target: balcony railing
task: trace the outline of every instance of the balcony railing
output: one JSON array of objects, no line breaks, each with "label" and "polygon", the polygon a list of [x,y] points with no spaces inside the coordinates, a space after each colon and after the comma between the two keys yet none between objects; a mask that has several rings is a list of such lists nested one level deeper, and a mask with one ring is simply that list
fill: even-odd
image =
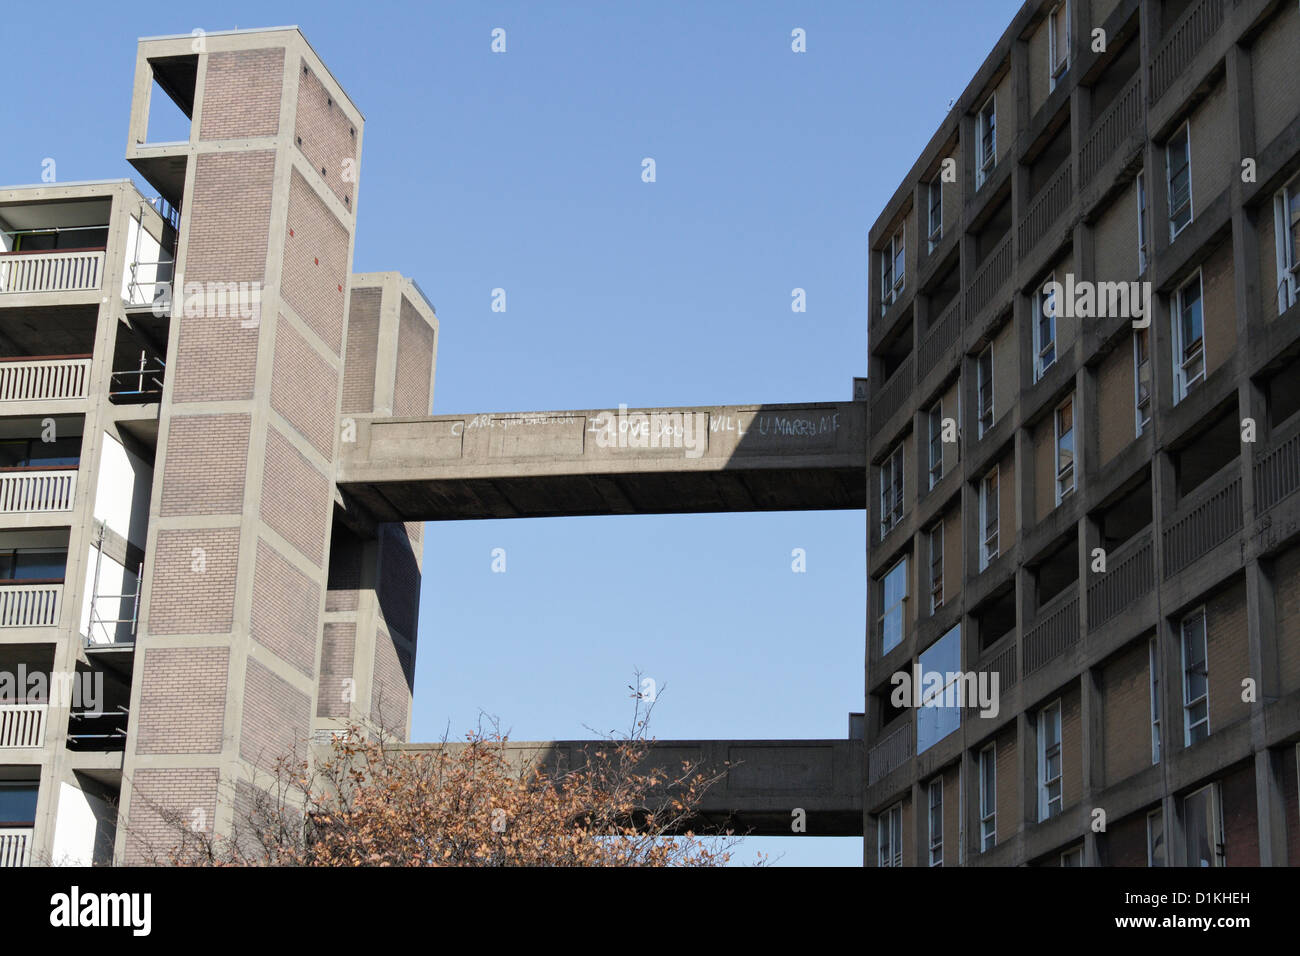
[{"label": "balcony railing", "polygon": [[913,360],[909,355],[887,380],[882,388],[871,403],[871,415],[874,428],[886,423],[902,405],[907,396],[911,393],[913,383],[912,378]]},{"label": "balcony railing", "polygon": [[[998,680],[999,692],[1005,691],[1016,684],[1018,680],[1016,657],[1016,645],[1014,641],[1009,641],[1006,647],[994,653],[978,664],[975,668],[977,674],[983,673],[998,674]],[[969,709],[976,710],[980,709],[975,705]]]},{"label": "balcony railing", "polygon": [[[1243,524],[1241,482],[1239,475],[1234,477],[1171,520],[1163,535],[1164,577],[1168,579],[1241,530]],[[1235,462],[1227,468],[1234,471],[1237,467]]]},{"label": "balcony railing", "polygon": [[907,761],[912,753],[912,729],[909,721],[904,721],[904,725],[881,740],[868,752],[868,785],[874,784]]},{"label": "balcony railing", "polygon": [[163,363],[158,361],[145,361],[136,369],[111,372],[109,393],[111,401],[116,404],[135,404],[157,402],[161,400],[163,390],[164,372]]},{"label": "balcony railing", "polygon": [[0,359],[0,402],[13,401],[84,399],[88,397],[90,356],[83,355],[15,359]]},{"label": "balcony railing", "polygon": [[959,337],[962,327],[960,301],[954,301],[933,325],[918,349],[918,372],[922,378],[935,367],[939,357]]},{"label": "balcony railing", "polygon": [[46,719],[49,705],[25,703],[0,705],[0,749],[16,749],[39,748],[44,746]]},{"label": "balcony railing", "polygon": [[967,294],[967,323],[979,313],[1010,278],[1012,269],[1012,250],[1011,235],[1007,236],[995,251],[991,253],[972,281]]},{"label": "balcony railing", "polygon": [[33,827],[6,827],[0,829],[0,868],[17,867],[23,867],[29,865],[33,832]]},{"label": "balcony railing", "polygon": [[1022,257],[1035,246],[1065,211],[1073,197],[1073,189],[1070,163],[1065,162],[1049,184],[1042,189],[1031,203],[1027,213],[1020,223],[1018,234],[1018,249]]},{"label": "balcony railing", "polygon": [[58,620],[63,586],[62,582],[39,582],[19,584],[0,584],[0,627],[41,627],[58,625]]},{"label": "balcony railing", "polygon": [[1141,79],[1140,74],[1135,76],[1098,120],[1086,138],[1080,151],[1080,181],[1084,184],[1088,183],[1105,162],[1113,155],[1123,141],[1140,123],[1142,116]]},{"label": "balcony railing", "polygon": [[1024,641],[1024,672],[1029,674],[1062,653],[1079,640],[1078,603],[1077,593],[1073,593],[1054,608],[1050,608],[1027,630]]},{"label": "balcony railing", "polygon": [[1153,543],[1150,529],[1141,532],[1125,543],[1108,557],[1107,569],[1087,588],[1089,631],[1097,629],[1116,616],[1152,589],[1154,585]]},{"label": "balcony railing", "polygon": [[1187,68],[1193,58],[1223,23],[1228,0],[1203,0],[1184,15],[1180,22],[1173,27],[1167,40],[1153,57],[1151,64],[1150,102],[1155,103]]},{"label": "balcony railing", "polygon": [[77,471],[76,465],[62,468],[48,469],[17,469],[10,471],[0,471],[0,514],[63,512],[72,510],[75,496]]},{"label": "balcony railing", "polygon": [[102,284],[104,253],[103,248],[46,252],[18,253],[0,253],[0,294],[88,291],[98,290]]},{"label": "balcony railing", "polygon": [[1300,432],[1279,443],[1259,456],[1254,465],[1254,487],[1256,516],[1261,515],[1300,488]]}]

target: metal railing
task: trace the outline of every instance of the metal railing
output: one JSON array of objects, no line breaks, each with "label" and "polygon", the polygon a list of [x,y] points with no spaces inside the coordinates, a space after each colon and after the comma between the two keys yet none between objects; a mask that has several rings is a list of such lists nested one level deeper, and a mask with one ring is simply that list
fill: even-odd
[{"label": "metal railing", "polygon": [[157,402],[161,400],[163,389],[165,366],[162,361],[149,358],[142,352],[139,368],[110,372],[109,394],[110,400],[117,404],[123,404]]},{"label": "metal railing", "polygon": [[104,249],[27,253],[0,253],[0,294],[88,291],[99,290],[103,275]]},{"label": "metal railing", "polygon": [[1065,211],[1073,197],[1073,189],[1070,162],[1065,162],[1050,182],[1042,189],[1031,203],[1028,211],[1020,223],[1018,233],[1018,248],[1022,256],[1035,246]]},{"label": "metal railing", "polygon": [[1088,183],[1124,140],[1139,124],[1142,117],[1141,77],[1138,73],[1118,95],[1102,116],[1098,119],[1085,139],[1080,152],[1080,183]]},{"label": "metal railing", "polygon": [[901,406],[912,390],[913,382],[913,357],[909,355],[886,381],[884,385],[871,403],[871,413],[874,428],[886,423]]},{"label": "metal railing", "polygon": [[21,867],[29,865],[33,831],[32,827],[6,827],[0,829],[0,868]]},{"label": "metal railing", "polygon": [[982,266],[971,283],[966,297],[968,309],[966,318],[968,322],[983,309],[1010,278],[1012,270],[1012,241],[1009,233],[997,248]]},{"label": "metal railing", "polygon": [[90,357],[85,355],[47,357],[35,359],[0,359],[0,402],[9,401],[83,399],[88,398]]},{"label": "metal railing", "polygon": [[905,720],[903,726],[888,735],[871,748],[868,755],[868,785],[873,784],[884,778],[889,773],[903,764],[910,758],[912,750],[911,724]]},{"label": "metal railing", "polygon": [[1171,30],[1168,38],[1153,57],[1150,67],[1150,102],[1155,103],[1187,68],[1193,58],[1223,23],[1227,5],[1226,0],[1204,0],[1188,11]]},{"label": "metal railing", "polygon": [[1024,641],[1024,670],[1027,675],[1052,660],[1079,640],[1078,599],[1077,592],[1071,594],[1054,608],[1049,605],[1045,613],[1040,611],[1039,619],[1027,630]]},{"label": "metal railing", "polygon": [[1300,432],[1276,444],[1258,457],[1253,468],[1253,476],[1256,516],[1260,515],[1300,489]]},{"label": "metal railing", "polygon": [[70,511],[73,507],[75,496],[77,472],[76,466],[56,469],[26,469],[11,471],[0,471],[0,513],[40,513]]},{"label": "metal railing", "polygon": [[[1204,498],[1173,518],[1163,533],[1164,578],[1168,579],[1241,530],[1243,524],[1241,479],[1234,474],[1221,487],[1208,493]],[[1237,466],[1235,462],[1228,468],[1235,472]]]},{"label": "metal railing", "polygon": [[1154,553],[1152,532],[1149,528],[1140,532],[1108,556],[1107,569],[1090,584],[1087,591],[1088,625],[1090,632],[1097,629],[1115,617],[1154,587]]},{"label": "metal railing", "polygon": [[962,329],[960,299],[951,304],[931,327],[926,337],[918,348],[917,366],[919,376],[923,377],[934,368],[939,358],[944,352],[959,336]]},{"label": "metal railing", "polygon": [[0,627],[41,627],[58,625],[63,583],[0,584]]},{"label": "metal railing", "polygon": [[[999,692],[1004,691],[1015,685],[1018,681],[1018,673],[1016,659],[1016,645],[1014,640],[1008,642],[1006,647],[988,657],[975,666],[975,673],[997,673],[999,677]],[[979,706],[975,706],[968,709],[977,710]]]},{"label": "metal railing", "polygon": [[39,748],[44,746],[48,704],[40,703],[24,703],[20,704],[0,704],[0,749],[16,749]]}]

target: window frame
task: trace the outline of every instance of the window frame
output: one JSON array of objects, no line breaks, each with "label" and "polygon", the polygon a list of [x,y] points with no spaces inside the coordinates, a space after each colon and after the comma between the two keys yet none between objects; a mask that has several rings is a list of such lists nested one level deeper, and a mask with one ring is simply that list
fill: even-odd
[{"label": "window frame", "polygon": [[[1038,821],[1043,822],[1063,812],[1063,779],[1064,759],[1062,735],[1062,700],[1058,698],[1038,712],[1037,728],[1038,764]],[[1055,743],[1049,746],[1047,740],[1048,729],[1055,731]],[[1056,758],[1057,771],[1054,777],[1050,773],[1050,759]]]},{"label": "window frame", "polygon": [[928,463],[928,489],[933,490],[944,477],[942,432],[943,428],[943,417],[942,398],[929,408],[927,413],[928,431],[928,443],[927,447]]},{"label": "window frame", "polygon": [[[979,498],[979,570],[983,572],[1000,554],[1000,465],[995,465],[981,478]],[[989,531],[989,502],[993,504],[993,527],[991,535]],[[992,494],[988,491],[991,478],[993,487]],[[993,543],[993,548],[989,548],[990,539]]]},{"label": "window frame", "polygon": [[881,315],[886,314],[893,305],[901,298],[906,286],[906,220],[904,219],[881,250]]},{"label": "window frame", "polygon": [[[1194,211],[1190,122],[1186,119],[1165,144],[1168,213],[1170,243],[1194,220]],[[1187,186],[1186,219],[1178,225],[1178,215],[1183,207],[1175,205],[1174,167],[1172,163],[1172,151],[1175,141],[1181,139],[1184,143],[1184,152]]]},{"label": "window frame", "polygon": [[901,523],[905,514],[905,500],[904,443],[900,441],[882,462],[879,475],[880,507],[880,540],[884,540],[891,531]]},{"label": "window frame", "polygon": [[1184,843],[1188,851],[1188,867],[1195,866],[1191,861],[1192,847],[1188,839],[1190,819],[1187,805],[1190,800],[1203,793],[1208,793],[1210,823],[1213,830],[1209,835],[1214,846],[1211,867],[1222,867],[1226,865],[1226,833],[1224,828],[1222,800],[1218,780],[1187,793],[1183,798],[1183,829]]},{"label": "window frame", "polygon": [[[1189,747],[1207,737],[1211,734],[1209,704],[1208,656],[1208,624],[1205,605],[1202,605],[1193,611],[1181,617],[1179,621],[1179,632],[1182,674],[1182,693],[1184,724],[1184,746]],[[1204,692],[1193,699],[1189,699],[1189,677],[1192,673],[1188,665],[1188,640],[1187,623],[1198,618],[1200,625],[1201,663],[1203,668]],[[1192,709],[1204,705],[1204,716],[1193,719]],[[1204,734],[1193,741],[1193,733],[1204,724]]]},{"label": "window frame", "polygon": [[[1151,421],[1152,375],[1150,356],[1150,325],[1148,327],[1134,330],[1133,339],[1135,419],[1136,437],[1142,435]],[[1144,366],[1146,371],[1146,395],[1143,399],[1143,372]]]},{"label": "window frame", "polygon": [[[1205,381],[1206,371],[1204,292],[1202,269],[1198,268],[1193,275],[1177,288],[1174,294],[1171,312],[1171,339],[1174,386],[1174,405],[1188,397],[1196,385]],[[1200,336],[1195,341],[1200,345],[1190,360],[1187,356],[1188,344],[1184,340],[1184,318],[1187,311],[1186,294],[1194,284],[1196,288],[1196,303],[1199,309]],[[1192,375],[1188,375],[1188,366],[1199,360],[1199,371]]]},{"label": "window frame", "polygon": [[[904,554],[880,576],[881,612],[878,618],[878,632],[880,636],[882,657],[900,645],[905,638],[907,601],[909,597],[909,578],[908,555]],[[886,605],[889,578],[901,568],[902,570],[902,596],[892,604]],[[885,647],[885,621],[896,610],[898,614],[898,640]]]},{"label": "window frame", "polygon": [[[987,745],[978,752],[978,787],[979,799],[978,806],[980,830],[980,854],[996,846],[997,834],[996,820],[997,806],[996,740]],[[986,806],[989,801],[993,806]]]},{"label": "window frame", "polygon": [[943,240],[943,184],[941,171],[928,183],[927,206],[927,230],[928,252],[933,253]]},{"label": "window frame", "polygon": [[[1277,294],[1278,314],[1283,314],[1300,301],[1300,173],[1282,187],[1274,197],[1275,248],[1278,282]],[[1292,207],[1295,211],[1296,225],[1292,225]]]},{"label": "window frame", "polygon": [[1157,638],[1153,637],[1149,639],[1149,712],[1151,727],[1151,763],[1156,766],[1160,762],[1162,750],[1160,672],[1160,658]]},{"label": "window frame", "polygon": [[[881,813],[878,822],[878,866],[884,868],[896,868],[902,866],[902,800]],[[886,859],[887,850],[889,855]]]},{"label": "window frame", "polygon": [[[1147,813],[1146,822],[1147,866],[1151,868],[1168,866],[1167,850],[1168,846],[1164,825],[1163,808],[1158,808]],[[1159,822],[1160,858],[1160,863],[1155,862],[1155,843],[1152,832],[1152,818],[1158,818]]]},{"label": "window frame", "polygon": [[1147,224],[1147,191],[1145,177],[1145,170],[1139,170],[1135,178],[1136,196],[1138,207],[1138,276],[1146,273],[1149,260],[1149,238]]},{"label": "window frame", "polygon": [[[1054,436],[1055,502],[1058,507],[1070,494],[1075,492],[1077,485],[1077,474],[1076,461],[1077,455],[1076,430],[1074,421],[1073,392],[1065,400],[1055,407],[1053,414]],[[1070,426],[1068,432],[1070,447],[1068,464],[1062,466],[1062,411],[1069,406]],[[1068,487],[1064,484],[1068,475]]]},{"label": "window frame", "polygon": [[[1061,868],[1072,867],[1083,868],[1083,847],[1076,846],[1061,853],[1059,864]],[[1066,862],[1073,859],[1078,862]]]},{"label": "window frame", "polygon": [[[934,615],[944,605],[944,525],[942,517],[927,532],[928,555],[930,606],[930,614]],[[937,535],[937,558],[938,574],[936,580],[936,533]]]},{"label": "window frame", "polygon": [[[943,866],[943,779],[941,775],[930,781],[927,792],[928,808],[928,831],[929,867]],[[936,834],[936,812],[937,814],[937,837]],[[936,803],[936,792],[938,798]]]},{"label": "window frame", "polygon": [[[1058,85],[1068,72],[1071,64],[1071,34],[1072,30],[1069,0],[1063,0],[1052,7],[1048,15],[1049,57],[1048,61],[1049,81],[1049,92],[1054,91]],[[1060,56],[1062,44],[1057,34],[1057,14],[1064,9],[1065,36],[1064,41],[1064,57]]]},{"label": "window frame", "polygon": [[[1060,306],[1055,302],[1056,297],[1048,293],[1047,286],[1055,282],[1055,275],[1051,272],[1040,285],[1034,297],[1034,313],[1032,327],[1032,336],[1034,349],[1033,378],[1034,383],[1040,381],[1057,360],[1057,320]],[[1044,319],[1050,328],[1050,338],[1045,342],[1043,338]],[[1050,297],[1054,302],[1049,312],[1047,302]],[[1045,360],[1044,355],[1050,351],[1050,357]]]},{"label": "window frame", "polygon": [[[977,192],[987,182],[996,167],[997,145],[997,118],[996,91],[993,91],[976,114],[976,188]],[[987,124],[987,149],[985,141],[986,113],[988,117]]]},{"label": "window frame", "polygon": [[[995,421],[995,372],[993,346],[991,342],[978,355],[976,361],[977,411],[977,437],[981,438],[992,428]],[[984,401],[984,394],[986,384],[988,399],[986,409]],[[986,375],[984,368],[985,355],[987,356],[988,370]]]}]

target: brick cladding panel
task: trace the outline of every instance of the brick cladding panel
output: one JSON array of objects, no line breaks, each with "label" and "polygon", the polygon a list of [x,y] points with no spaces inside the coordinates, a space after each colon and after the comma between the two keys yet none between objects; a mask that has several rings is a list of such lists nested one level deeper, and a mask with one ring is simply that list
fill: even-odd
[{"label": "brick cladding panel", "polygon": [[1011,728],[998,735],[996,745],[996,846],[1011,841],[1018,831],[1022,816],[1018,780],[1018,768],[1015,729]]},{"label": "brick cladding panel", "polygon": [[1289,744],[1282,748],[1281,770],[1282,776],[1281,781],[1287,831],[1288,861],[1289,866],[1300,866],[1300,780],[1297,776],[1297,749],[1295,745]]},{"label": "brick cladding panel", "polygon": [[242,758],[265,770],[273,770],[279,757],[303,753],[310,731],[311,699],[251,656],[247,662],[240,740],[240,754]]},{"label": "brick cladding panel", "polygon": [[222,751],[229,651],[226,647],[151,647],[145,650],[136,750],[140,754],[214,754]]},{"label": "brick cladding panel", "polygon": [[1300,689],[1300,547],[1293,547],[1282,554],[1274,564],[1274,577],[1275,619],[1279,660],[1279,672],[1280,688],[1284,694]]},{"label": "brick cladding panel", "polygon": [[404,740],[412,692],[413,674],[413,663],[408,652],[400,647],[381,630],[377,630],[375,637],[375,649],[371,705],[371,720],[384,727],[386,731]]},{"label": "brick cladding panel", "polygon": [[164,516],[206,514],[240,514],[243,509],[246,470],[251,417],[245,413],[195,416],[173,416],[169,421],[160,513]]},{"label": "brick cladding panel", "polygon": [[359,538],[343,526],[340,521],[333,525],[331,543],[328,558],[328,569],[325,608],[327,612],[354,611],[358,609],[358,597],[361,579],[362,543]]},{"label": "brick cladding panel", "polygon": [[320,717],[346,717],[350,711],[350,702],[345,700],[345,680],[352,678],[356,641],[356,625],[351,623],[332,622],[325,623],[316,715]]},{"label": "brick cladding panel", "polygon": [[1242,680],[1250,675],[1248,654],[1245,582],[1239,582],[1206,602],[1206,616],[1209,687],[1210,731],[1214,733],[1250,715],[1250,705],[1242,700]]},{"label": "brick cladding panel", "polygon": [[1075,690],[1063,696],[1061,705],[1062,715],[1062,803],[1063,809],[1074,806],[1082,799],[1083,745],[1080,694]]},{"label": "brick cladding panel", "polygon": [[208,56],[205,79],[200,138],[205,140],[271,136],[278,134],[285,54],[283,47],[213,53]]},{"label": "brick cladding panel", "polygon": [[[159,531],[154,558],[148,629],[150,635],[172,634],[229,633],[232,627],[240,531],[236,528],[211,529],[168,529]],[[193,549],[201,549],[201,556],[196,556]]]},{"label": "brick cladding panel", "polygon": [[218,771],[214,768],[162,768],[137,770],[131,780],[132,794],[126,843],[126,864],[139,865],[155,862],[165,865],[168,851],[178,843],[175,825],[167,820],[164,814],[175,811],[188,826],[196,820],[195,810],[201,811],[206,831],[210,836],[215,816],[218,790]]},{"label": "brick cladding panel", "polygon": [[[274,151],[248,153],[205,153],[196,158],[194,195],[186,215],[189,231],[183,282],[201,284],[264,283],[275,161]],[[175,402],[252,399],[253,394],[260,322],[249,329],[242,326],[247,321],[227,304],[224,317],[216,301],[206,301],[200,310],[181,309],[178,355],[173,370]],[[183,303],[183,286],[177,301]]]},{"label": "brick cladding panel", "polygon": [[1230,867],[1259,866],[1259,843],[1257,821],[1257,805],[1255,789],[1254,768],[1252,764],[1234,771],[1220,781],[1223,809],[1225,864]]},{"label": "brick cladding panel", "polygon": [[348,317],[346,361],[344,371],[342,409],[345,414],[366,413],[373,411],[377,358],[377,347],[382,291],[376,288],[352,289]]},{"label": "brick cladding panel", "polygon": [[430,383],[433,364],[435,332],[424,320],[418,311],[404,298],[401,305],[393,407],[395,415],[428,416],[431,408]]},{"label": "brick cladding panel", "polygon": [[[319,79],[304,62],[299,67],[299,83],[295,130],[295,139],[304,157],[321,175],[332,192],[350,208],[359,170],[356,163],[357,133],[353,123]],[[345,159],[352,159],[352,182],[343,180]]]},{"label": "brick cladding panel", "polygon": [[281,290],[284,300],[304,322],[336,355],[340,354],[345,291],[349,279],[349,232],[296,170],[292,174]]},{"label": "brick cladding panel", "polygon": [[308,677],[314,676],[318,625],[320,590],[318,584],[302,573],[265,541],[259,538],[251,615],[251,631],[253,639]]},{"label": "brick cladding panel", "polygon": [[1295,4],[1279,4],[1278,13],[1259,34],[1252,51],[1251,67],[1257,147],[1261,151],[1268,147],[1295,117],[1295,105],[1300,99],[1300,71],[1296,71],[1296,50],[1300,48],[1300,12]]},{"label": "brick cladding panel", "polygon": [[420,572],[411,543],[401,523],[383,524],[380,531],[381,562],[379,576],[379,603],[385,622],[413,643],[417,639],[420,581]]},{"label": "brick cladding panel", "polygon": [[318,567],[323,566],[326,524],[331,504],[329,480],[282,435],[275,428],[268,428],[260,514],[263,521],[296,547]]},{"label": "brick cladding panel", "polygon": [[1105,865],[1117,867],[1147,867],[1147,812],[1139,812],[1109,825],[1101,841],[1102,858]]},{"label": "brick cladding panel", "polygon": [[279,318],[277,329],[271,399],[272,407],[278,412],[327,459],[333,459],[338,373],[336,368],[320,356],[283,316]]},{"label": "brick cladding panel", "polygon": [[1151,765],[1149,658],[1148,641],[1142,640],[1131,645],[1104,667],[1101,681],[1104,754],[1104,780],[1106,786],[1113,785]]},{"label": "brick cladding panel", "polygon": [[1102,360],[1099,373],[1099,457],[1103,465],[1107,463],[1137,437],[1136,430],[1133,347],[1131,337],[1124,340],[1125,344],[1115,349]]}]

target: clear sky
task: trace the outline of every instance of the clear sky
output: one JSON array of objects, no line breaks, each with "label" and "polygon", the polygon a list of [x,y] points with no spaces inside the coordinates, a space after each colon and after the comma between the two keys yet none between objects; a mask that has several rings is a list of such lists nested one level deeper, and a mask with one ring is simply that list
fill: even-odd
[{"label": "clear sky", "polygon": [[[11,84],[1,109],[0,184],[37,183],[47,156],[63,181],[133,175],[123,159],[137,36],[297,24],[366,116],[354,271],[399,270],[416,279],[437,308],[441,329],[434,411],[442,413],[846,400],[866,365],[867,230],[1019,6],[1015,0],[583,3],[184,2],[136,0],[129,4],[7,4],[4,16]],[[577,738],[626,725],[633,670],[656,680],[660,693],[653,732],[659,739],[841,737],[864,695],[865,529],[862,511],[443,523],[427,527],[413,737],[461,735],[486,711],[517,739]],[[789,863],[858,865],[861,840],[800,838],[747,841],[742,858],[759,848]],[[492,549],[506,549],[506,573],[492,573]],[[793,548],[806,549],[807,572],[791,571]],[[791,52],[793,29],[805,30],[807,53]],[[506,53],[491,52],[493,29],[505,29]],[[794,288],[805,289],[807,312],[790,310]],[[505,289],[506,312],[492,312],[493,289]],[[656,182],[641,181],[644,158],[655,160]]]}]

